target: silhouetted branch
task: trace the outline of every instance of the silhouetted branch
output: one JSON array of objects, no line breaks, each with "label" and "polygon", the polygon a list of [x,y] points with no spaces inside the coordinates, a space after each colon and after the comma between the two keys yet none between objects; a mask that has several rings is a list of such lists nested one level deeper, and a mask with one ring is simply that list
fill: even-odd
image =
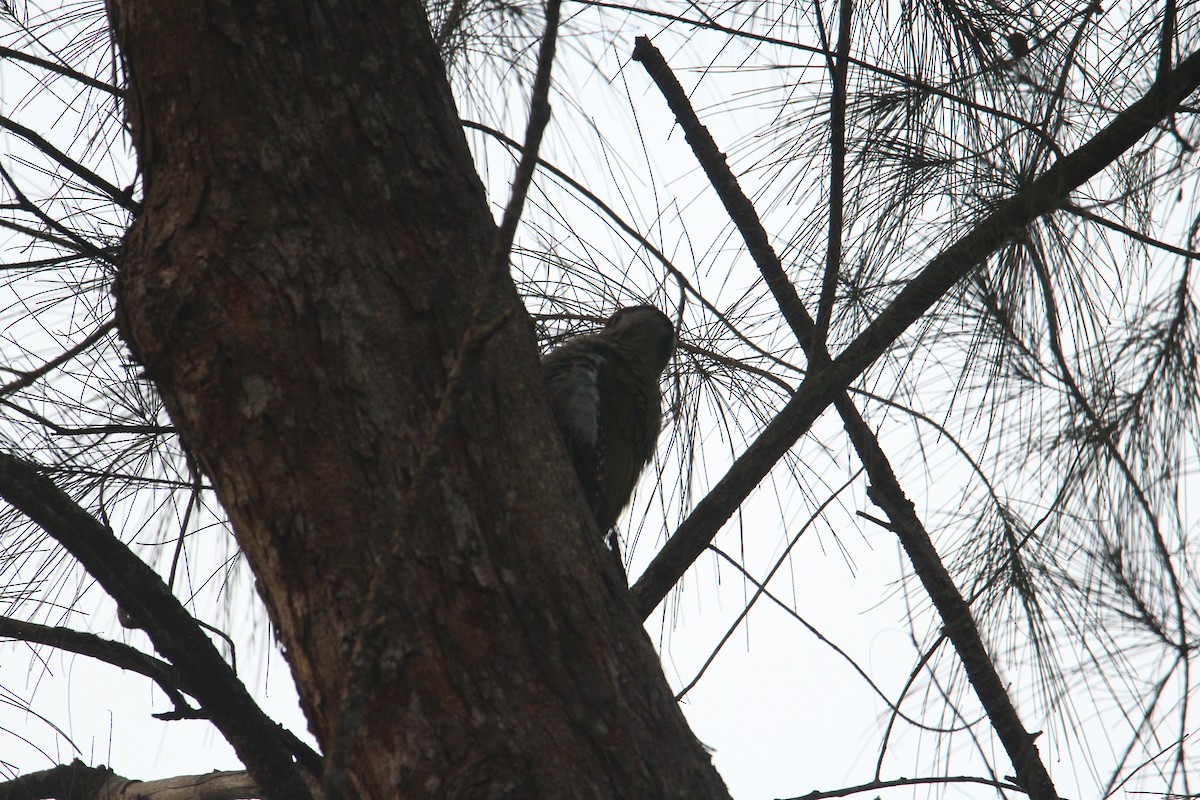
[{"label": "silhouetted branch", "polygon": [[104,767],[89,767],[78,759],[67,765],[60,765],[50,769],[31,773],[0,784],[0,800],[99,800],[107,795],[108,791],[128,781]]},{"label": "silhouetted branch", "polygon": [[125,670],[132,671],[150,678],[160,687],[175,706],[171,718],[201,718],[205,716],[189,705],[180,692],[187,691],[185,676],[173,666],[123,643],[107,640],[95,635],[62,627],[52,627],[0,616],[0,638],[8,638],[45,645],[91,657]]},{"label": "silhouetted branch", "polygon": [[74,502],[32,464],[0,452],[0,496],[35,522],[69,551],[149,636],[156,649],[184,675],[188,691],[199,703],[257,779],[271,798],[305,798],[311,796],[275,723],[264,714],[188,612],[170,592],[159,576],[118,540],[112,532]]},{"label": "silhouetted branch", "polygon": [[[847,394],[841,393],[832,398],[854,447],[870,479],[869,497],[889,515],[889,529],[897,534],[921,582],[937,608],[973,686],[1017,772],[1032,797],[1042,800],[1056,800],[1057,793],[1030,735],[1023,726],[983,643],[968,604],[959,592],[897,480],[889,462],[877,439]],[[687,97],[659,52],[644,38],[639,38],[633,57],[643,63],[666,98],[697,157],[745,241],[769,288],[816,369],[828,373],[829,363],[825,345],[787,277],[749,198],[743,193],[712,138],[696,116]],[[638,593],[662,556],[674,545],[674,536],[634,587],[635,603],[642,599]],[[677,538],[691,518],[675,533]],[[647,615],[652,608],[639,606]]]},{"label": "silhouetted branch", "polygon": [[879,780],[855,786],[826,791],[814,791],[804,795],[796,796],[788,800],[824,800],[828,798],[843,797],[853,794],[877,791],[881,789],[903,786],[950,784],[976,784],[988,786],[1003,790],[1025,793],[1021,787],[1012,783],[973,776],[947,776],[943,777],[913,778],[902,778],[887,780]]},{"label": "silhouetted branch", "polygon": [[0,175],[9,186],[19,203],[20,209],[34,216],[48,229],[56,232],[72,243],[70,249],[97,261],[115,266],[114,262],[103,247],[97,245],[51,217],[29,198],[25,194],[8,172],[0,165]]},{"label": "silhouetted branch", "polygon": [[836,59],[830,59],[831,100],[830,105],[830,162],[829,227],[826,260],[818,306],[814,337],[823,349],[827,346],[827,339],[836,293],[837,280],[841,269],[843,233],[846,143],[845,138],[847,107],[847,85],[853,0],[839,0],[839,36]]},{"label": "silhouetted branch", "polygon": [[[167,436],[177,433],[173,425],[132,424],[115,423],[105,425],[73,427],[61,425],[48,418],[18,404],[4,398],[0,391],[0,405],[7,408],[44,426],[57,436],[69,436],[119,434]],[[170,484],[175,486],[177,481]]]},{"label": "silhouetted branch", "polygon": [[1184,248],[1159,240],[1088,210],[1069,202],[1064,205],[1064,210],[1121,234],[1141,243],[1189,259],[1200,260],[1200,252]]},{"label": "silhouetted branch", "polygon": [[[727,563],[756,588],[756,595],[749,603],[755,602],[759,594],[771,601],[784,613],[793,618],[819,641],[828,647],[853,669],[879,698],[892,711],[892,718],[900,718],[914,727],[923,730],[940,733],[952,732],[952,729],[935,727],[924,723],[902,711],[897,703],[889,698],[864,669],[842,648],[823,634],[790,606],[768,589],[766,585],[767,581],[760,581],[748,572],[742,564],[724,551],[714,545],[710,545],[708,549]],[[677,693],[680,697],[686,690]],[[722,644],[728,640],[723,638]]]},{"label": "silhouetted branch", "polygon": [[7,47],[0,47],[0,58],[23,62],[69,78],[92,88],[102,91],[119,98],[124,96],[123,90],[61,64],[44,59]]},{"label": "silhouetted branch", "polygon": [[141,204],[133,200],[130,191],[121,189],[65,154],[36,132],[4,116],[0,116],[0,128],[6,129],[27,141],[39,151],[105,195],[108,199],[135,214],[140,213]]},{"label": "silhouetted branch", "polygon": [[[867,73],[879,75],[924,96],[935,96],[946,100],[964,109],[1013,123],[1042,141],[1043,145],[1057,153],[1057,146],[1044,131],[1028,120],[998,108],[982,104],[969,97],[961,96],[945,88],[863,59],[850,56],[847,63]],[[755,33],[744,29],[725,26],[713,19],[696,19],[657,10],[604,0],[577,0],[580,4],[600,8],[617,10],[667,22],[674,22],[700,30],[711,30],[744,40],[822,56],[828,58],[834,54],[826,47],[816,47],[800,41]]]},{"label": "silhouetted branch", "polygon": [[[828,403],[835,403],[871,479],[870,498],[887,512],[919,576],[942,617],[972,683],[1024,786],[1038,800],[1055,800],[1057,794],[1030,735],[1024,728],[984,646],[967,604],[955,586],[878,443],[843,390],[960,279],[1018,230],[1064,202],[1071,191],[1131,146],[1167,112],[1200,86],[1200,53],[1184,61],[1171,79],[1162,81],[1082,147],[1059,162],[983,220],[973,230],[932,261],[831,366],[811,320],[782,269],[749,199],[742,193],[714,141],[696,117],[686,96],[661,55],[646,37],[638,37],[633,55],[647,70],[668,101],[688,141],[759,266],[766,283],[810,358],[812,370],[796,395],[680,527],[632,590],[638,609],[647,616],[771,467],[795,443],[785,432],[794,425],[798,439]],[[808,388],[815,405],[805,408],[801,401]]]},{"label": "silhouetted branch", "polygon": [[35,369],[27,371],[15,371],[20,377],[0,387],[0,396],[7,395],[29,386],[58,367],[82,353],[96,344],[115,328],[115,320],[108,320],[77,344]]},{"label": "silhouetted branch", "polygon": [[677,530],[635,586],[634,603],[643,617],[651,612],[773,466],[810,427],[820,413],[953,286],[1013,235],[1038,217],[1062,205],[1071,192],[1127,150],[1200,85],[1200,52],[1181,62],[1168,79],[1157,84],[1075,152],[1063,157],[1043,174],[1002,203],[961,238],[929,262],[863,332],[826,368],[812,370],[793,398],[766,427]]}]

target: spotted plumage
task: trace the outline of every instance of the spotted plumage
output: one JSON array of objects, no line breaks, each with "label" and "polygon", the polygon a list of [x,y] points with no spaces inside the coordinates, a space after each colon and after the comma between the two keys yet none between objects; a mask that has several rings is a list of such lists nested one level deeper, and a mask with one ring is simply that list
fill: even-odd
[{"label": "spotted plumage", "polygon": [[627,504],[640,475],[653,456],[661,426],[660,377],[675,350],[675,337],[673,323],[660,311],[647,305],[622,308],[608,320],[602,332],[574,337],[546,355],[541,362],[551,403],[597,524],[603,534],[610,530]]}]

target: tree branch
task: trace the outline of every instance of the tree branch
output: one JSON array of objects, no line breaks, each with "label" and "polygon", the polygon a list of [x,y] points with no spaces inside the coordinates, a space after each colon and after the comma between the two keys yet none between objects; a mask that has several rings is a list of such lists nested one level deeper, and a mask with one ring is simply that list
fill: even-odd
[{"label": "tree branch", "polygon": [[[915,93],[928,94],[947,100],[965,109],[977,111],[982,114],[1011,122],[1042,141],[1043,145],[1058,153],[1057,146],[1045,133],[1031,121],[1002,110],[956,94],[948,89],[860,58],[848,57],[846,62],[866,72],[887,78]],[[747,30],[725,26],[711,19],[703,20],[607,0],[577,0],[580,4],[598,8],[619,10],[647,18],[677,23],[702,30],[710,30],[729,35],[740,40],[773,45],[789,50],[795,50],[829,58],[833,55],[827,47],[818,47],[779,37],[753,33]]]},{"label": "tree branch", "polygon": [[1062,207],[1067,211],[1150,247],[1156,248],[1191,260],[1200,260],[1200,252],[1168,243],[1152,237],[1141,232],[1072,203],[1069,202]]},{"label": "tree branch", "polygon": [[852,0],[841,0],[837,57],[831,65],[830,150],[829,232],[825,267],[818,306],[814,338],[823,347],[827,347],[827,339],[841,266],[843,233],[845,168],[846,143],[845,136],[847,105],[847,81],[853,4]]},{"label": "tree branch", "polygon": [[100,341],[115,328],[115,320],[108,320],[77,344],[35,369],[27,371],[16,371],[18,378],[0,387],[0,396],[4,396],[27,387],[66,362],[84,352]]},{"label": "tree branch", "polygon": [[[1194,91],[1200,79],[1200,55],[1195,54],[1181,65],[1173,79],[1161,82],[1078,150],[1058,162],[929,264],[831,366],[817,325],[811,320],[787,278],[749,199],[742,193],[720,150],[696,117],[682,89],[662,57],[646,37],[637,38],[633,55],[647,70],[665,96],[716,191],[741,232],[774,297],[809,356],[812,371],[795,396],[679,528],[632,590],[636,607],[647,616],[700,553],[749,492],[831,401],[836,405],[850,437],[871,478],[870,497],[888,515],[922,583],[941,614],[970,679],[1023,784],[1035,799],[1056,800],[1057,793],[1031,736],[1022,725],[983,643],[967,604],[950,577],[874,435],[843,390],[963,276],[983,261],[1015,231],[1064,203],[1070,192],[1130,147],[1168,111]],[[808,393],[815,395],[808,406],[801,399]],[[794,424],[797,436],[791,439],[786,431]]]},{"label": "tree branch", "polygon": [[70,764],[28,774],[0,784],[0,800],[241,800],[260,797],[263,793],[246,771],[215,771],[201,775],[188,775],[148,781],[133,780],[117,775],[105,767],[90,767],[76,759]]},{"label": "tree branch", "polygon": [[107,93],[117,98],[123,97],[125,93],[121,89],[61,64],[34,56],[9,47],[0,47],[0,58],[27,63],[71,79],[90,87]]},{"label": "tree branch", "polygon": [[144,675],[157,683],[176,707],[170,718],[202,718],[202,714],[188,704],[181,691],[187,692],[186,677],[173,666],[123,643],[107,640],[93,634],[77,631],[64,627],[52,627],[0,616],[0,637],[45,645],[91,657],[122,669]]},{"label": "tree branch", "polygon": [[43,137],[31,129],[4,116],[0,116],[0,127],[9,131],[24,139],[42,153],[102,193],[110,200],[133,214],[138,214],[141,210],[141,204],[132,198],[130,191],[119,188],[58,149]]},{"label": "tree branch", "polygon": [[525,136],[525,141],[513,180],[511,194],[498,229],[492,255],[494,269],[498,272],[507,273],[512,245],[533,176],[539,162],[538,154],[543,136],[551,115],[551,109],[548,98],[558,33],[561,0],[546,0],[545,27],[539,52]]},{"label": "tree branch", "polygon": [[1022,787],[1011,783],[972,776],[944,776],[946,777],[905,778],[872,781],[868,783],[829,791],[815,791],[792,798],[790,800],[823,800],[827,798],[844,797],[852,794],[877,791],[881,789],[903,786],[950,784],[976,784],[989,786],[1002,790],[1023,792]]},{"label": "tree branch", "polygon": [[[1063,205],[1071,192],[1127,150],[1200,85],[1200,52],[1181,62],[1166,80],[1160,82],[1075,152],[1068,154],[1013,196],[1003,202],[964,236],[929,262],[884,311],[828,367],[814,367],[795,395],[679,527],[634,588],[634,602],[644,617],[651,612],[765,475],[834,400],[946,292],[1013,235],[1040,216]],[[785,305],[782,309],[790,324],[794,324]]]},{"label": "tree branch", "polygon": [[[26,196],[9,173],[0,165],[0,176],[8,185],[18,201],[18,208],[33,215],[49,230],[58,232],[68,241],[72,243],[75,251],[93,260],[115,266],[115,262],[107,255],[105,248],[98,246],[52,217]],[[4,118],[0,118],[2,124]]]},{"label": "tree branch", "polygon": [[0,784],[0,800],[96,800],[107,795],[107,790],[127,781],[105,767],[89,767],[78,759],[67,765],[59,765],[49,769],[31,773]]},{"label": "tree branch", "polygon": [[55,538],[148,634],[156,649],[184,675],[188,693],[195,697],[253,775],[271,799],[311,798],[279,727],[263,713],[189,613],[170,592],[157,573],[139,559],[108,529],[74,502],[32,464],[0,452],[0,496]]}]

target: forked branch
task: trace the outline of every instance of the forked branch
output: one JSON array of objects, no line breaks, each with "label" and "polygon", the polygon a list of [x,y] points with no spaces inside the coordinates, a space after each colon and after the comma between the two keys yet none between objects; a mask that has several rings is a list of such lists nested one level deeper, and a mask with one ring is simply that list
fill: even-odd
[{"label": "forked branch", "polygon": [[1076,151],[1065,156],[1011,197],[997,204],[995,210],[952,245],[933,258],[863,332],[827,367],[812,362],[812,370],[792,399],[765,428],[677,530],[634,588],[634,602],[641,613],[647,616],[710,543],[714,536],[776,463],[810,427],[823,410],[832,403],[911,326],[963,278],[1012,237],[1042,215],[1065,205],[1070,193],[1126,152],[1200,87],[1200,52],[1186,59]]},{"label": "forked branch", "polygon": [[980,637],[966,601],[952,581],[873,433],[845,393],[846,387],[955,284],[1011,236],[1043,214],[1062,206],[1072,191],[1129,148],[1200,85],[1200,55],[1195,54],[1077,151],[1063,158],[1039,178],[998,207],[973,230],[933,260],[831,365],[819,325],[808,315],[772,248],[751,202],[741,190],[714,141],[696,117],[685,94],[659,52],[646,37],[638,37],[634,53],[662,91],[713,186],[743,236],[782,312],[809,356],[811,372],[799,391],[681,526],[633,588],[635,603],[644,616],[651,612],[751,491],[831,401],[836,407],[871,479],[870,497],[888,515],[918,575],[942,617],[971,682],[1015,768],[1024,790],[1039,800],[1056,800],[1057,794],[1029,733],[1024,729]]},{"label": "forked branch", "polygon": [[110,530],[72,500],[32,464],[5,453],[0,453],[0,496],[57,540],[148,634],[156,649],[186,676],[187,692],[196,698],[262,787],[270,787],[263,795],[269,798],[306,798],[312,796],[294,761],[291,743],[279,727],[265,715],[189,613],[170,592],[159,576],[133,553]]}]

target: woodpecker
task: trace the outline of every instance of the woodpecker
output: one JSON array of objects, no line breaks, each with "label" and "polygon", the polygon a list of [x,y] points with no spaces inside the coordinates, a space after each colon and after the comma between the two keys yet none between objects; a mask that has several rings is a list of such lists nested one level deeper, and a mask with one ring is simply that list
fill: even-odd
[{"label": "woodpecker", "polygon": [[653,457],[662,420],[659,378],[672,357],[677,342],[672,321],[655,307],[640,305],[618,309],[600,332],[572,338],[543,357],[542,366],[551,404],[598,527],[606,537],[629,500],[641,472]]}]

